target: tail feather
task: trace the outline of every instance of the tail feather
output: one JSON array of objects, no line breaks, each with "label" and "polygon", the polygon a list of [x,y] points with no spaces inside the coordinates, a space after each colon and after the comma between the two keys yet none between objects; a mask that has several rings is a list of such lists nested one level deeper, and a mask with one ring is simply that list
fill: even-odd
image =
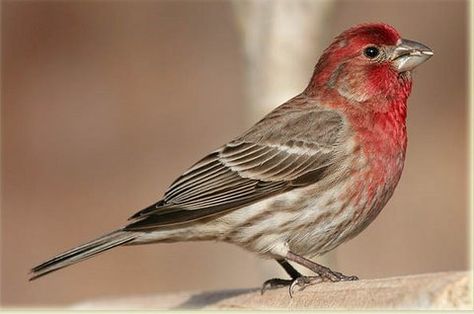
[{"label": "tail feather", "polygon": [[136,233],[118,230],[92,241],[63,253],[31,269],[32,275],[29,280],[33,280],[52,272],[71,265],[89,258],[110,249],[127,243],[135,239]]}]

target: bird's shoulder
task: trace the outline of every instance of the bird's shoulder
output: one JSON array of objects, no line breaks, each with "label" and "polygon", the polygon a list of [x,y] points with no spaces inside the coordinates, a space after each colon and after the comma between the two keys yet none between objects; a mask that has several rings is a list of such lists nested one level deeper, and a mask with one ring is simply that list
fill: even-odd
[{"label": "bird's shoulder", "polygon": [[284,144],[290,146],[299,146],[303,145],[324,147],[336,145],[346,129],[346,124],[343,115],[337,110],[323,106],[321,102],[316,99],[306,96],[303,94],[297,96],[276,108],[268,114],[242,135],[230,142],[230,144],[239,142],[265,143],[270,145],[279,144]]}]

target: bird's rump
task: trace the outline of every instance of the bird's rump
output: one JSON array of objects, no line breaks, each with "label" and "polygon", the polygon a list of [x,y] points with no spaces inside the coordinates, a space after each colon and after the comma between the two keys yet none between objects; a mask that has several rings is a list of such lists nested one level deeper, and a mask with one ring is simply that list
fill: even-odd
[{"label": "bird's rump", "polygon": [[[303,110],[287,109],[285,104],[276,109],[242,136],[230,142],[202,159],[171,184],[161,201],[140,211],[130,218],[136,220],[124,228],[127,230],[144,230],[166,225],[183,223],[222,213],[248,205],[276,194],[317,182],[323,177],[325,173],[336,160],[341,151],[338,147],[343,131],[343,120],[337,112],[316,107],[312,110]],[[275,128],[265,125],[269,120],[273,121]]]}]

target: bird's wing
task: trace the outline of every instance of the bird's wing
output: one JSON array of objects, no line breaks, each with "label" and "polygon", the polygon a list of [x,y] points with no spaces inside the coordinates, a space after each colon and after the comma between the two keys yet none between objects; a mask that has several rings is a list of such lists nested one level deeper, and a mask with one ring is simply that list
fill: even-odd
[{"label": "bird's wing", "polygon": [[317,182],[323,177],[328,169],[337,159],[342,135],[345,129],[343,119],[337,112],[316,107],[308,109],[282,105],[271,113],[243,135],[210,154],[198,162],[175,181],[168,189],[161,201],[140,211],[130,218],[136,220],[127,226],[126,230],[148,230],[159,226],[183,223],[222,213],[245,206],[279,193]]}]

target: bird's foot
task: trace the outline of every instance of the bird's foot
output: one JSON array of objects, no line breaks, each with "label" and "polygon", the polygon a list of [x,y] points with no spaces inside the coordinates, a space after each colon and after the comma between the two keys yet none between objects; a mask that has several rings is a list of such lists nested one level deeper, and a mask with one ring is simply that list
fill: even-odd
[{"label": "bird's foot", "polygon": [[320,276],[300,276],[292,281],[291,285],[289,287],[289,294],[292,299],[296,287],[299,287],[299,291],[303,290],[304,289],[308,286],[320,283],[324,281],[324,278]]},{"label": "bird's foot", "polygon": [[293,297],[294,290],[298,285],[299,290],[303,290],[307,286],[321,282],[325,281],[322,277],[318,276],[301,276],[295,279],[283,279],[275,278],[265,281],[261,289],[261,294],[263,295],[265,291],[270,290],[286,287],[289,286],[289,293],[290,297]]},{"label": "bird's foot", "polygon": [[339,272],[333,271],[330,268],[322,266],[321,267],[317,272],[318,276],[322,278],[324,282],[328,280],[332,282],[347,281],[352,281],[360,279],[356,276],[348,276],[343,274]]},{"label": "bird's foot", "polygon": [[286,287],[288,287],[290,297],[293,297],[294,292],[296,287],[299,287],[299,290],[303,290],[307,286],[319,283],[324,281],[324,278],[319,276],[300,276],[294,279],[283,279],[275,278],[265,281],[261,289],[261,294],[263,295],[265,291],[270,290]]},{"label": "bird's foot", "polygon": [[358,280],[358,276],[347,276],[339,272],[335,272],[327,268],[327,271],[321,273],[315,276],[301,276],[293,280],[289,287],[289,294],[292,298],[296,287],[299,287],[299,292],[308,286],[316,284],[327,281],[335,282],[344,281],[351,281]]},{"label": "bird's foot", "polygon": [[289,288],[289,294],[292,298],[296,287],[298,287],[299,292],[308,286],[316,284],[327,281],[335,282],[344,281],[351,281],[358,280],[358,276],[348,276],[341,273],[333,271],[328,268],[326,272],[326,270],[315,276],[300,276],[294,279],[283,279],[275,278],[265,281],[261,289],[261,294],[263,295],[265,291],[270,290],[276,289],[288,286]]}]

